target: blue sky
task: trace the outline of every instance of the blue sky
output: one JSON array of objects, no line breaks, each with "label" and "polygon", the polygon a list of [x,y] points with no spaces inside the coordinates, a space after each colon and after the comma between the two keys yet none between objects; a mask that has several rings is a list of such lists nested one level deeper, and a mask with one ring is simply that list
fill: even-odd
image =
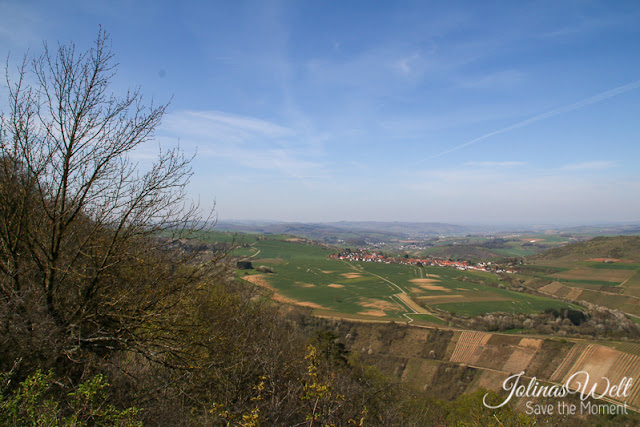
[{"label": "blue sky", "polygon": [[189,193],[205,207],[215,206],[220,219],[265,219],[295,221],[374,220],[464,223],[585,223],[640,220],[640,1],[434,2],[412,1],[201,1],[40,1],[0,1],[0,57],[20,58],[27,50],[40,53],[43,39],[51,43],[73,41],[85,49],[95,37],[100,24],[110,34],[119,69],[113,86],[116,93],[139,85],[148,99],[172,102],[155,140],[134,154],[143,163],[161,146],[180,145],[188,154],[197,151]]}]

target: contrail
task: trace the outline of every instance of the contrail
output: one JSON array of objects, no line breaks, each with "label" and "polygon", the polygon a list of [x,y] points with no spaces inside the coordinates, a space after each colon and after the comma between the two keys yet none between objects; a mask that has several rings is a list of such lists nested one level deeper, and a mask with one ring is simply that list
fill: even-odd
[{"label": "contrail", "polygon": [[540,114],[504,128],[488,133],[464,143],[439,153],[423,159],[415,163],[416,165],[428,160],[433,159],[474,144],[491,137],[500,134],[519,128],[527,126],[536,122],[560,115],[601,101],[618,95],[635,89],[640,88],[640,79],[633,82],[604,92],[567,106],[561,107],[545,113]]}]

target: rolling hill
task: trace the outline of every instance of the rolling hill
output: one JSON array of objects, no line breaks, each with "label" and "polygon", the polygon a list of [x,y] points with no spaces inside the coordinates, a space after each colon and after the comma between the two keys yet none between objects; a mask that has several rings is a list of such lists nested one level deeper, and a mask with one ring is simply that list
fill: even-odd
[{"label": "rolling hill", "polygon": [[591,259],[619,259],[632,260],[636,261],[640,260],[640,236],[617,236],[613,237],[596,237],[585,242],[575,243],[552,249],[528,258],[533,261],[551,260],[584,261]]}]

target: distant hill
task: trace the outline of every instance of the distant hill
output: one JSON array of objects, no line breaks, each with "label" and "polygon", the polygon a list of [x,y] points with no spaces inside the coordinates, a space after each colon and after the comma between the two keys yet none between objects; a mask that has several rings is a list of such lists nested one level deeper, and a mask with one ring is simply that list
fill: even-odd
[{"label": "distant hill", "polygon": [[325,224],[326,225],[349,230],[371,231],[402,235],[406,237],[411,236],[420,235],[429,236],[462,234],[470,232],[470,227],[444,223],[430,222],[389,222],[367,221],[344,221]]},{"label": "distant hill", "polygon": [[[255,220],[223,220],[216,223],[216,229],[248,233],[297,235],[330,244],[337,244],[342,242],[355,241],[365,242],[370,244],[382,242],[390,243],[399,240],[424,240],[440,236],[457,237],[474,235],[529,234],[544,234],[550,236],[566,234],[568,236],[576,234],[584,236],[593,235],[622,235],[640,231],[640,224],[589,226],[574,227],[570,229],[556,228],[552,226],[522,226],[518,227],[502,226],[460,225],[437,222],[367,221],[346,221],[319,223],[290,222]],[[493,254],[482,254],[478,253],[472,256],[489,256]]]},{"label": "distant hill", "polygon": [[460,260],[476,260],[480,259],[483,260],[501,258],[501,255],[479,246],[469,245],[445,245],[431,248],[424,253],[437,258]]},{"label": "distant hill", "polygon": [[640,260],[640,236],[617,236],[615,237],[596,237],[585,242],[571,244],[549,250],[529,258],[531,260],[547,260],[563,258],[570,259],[574,261],[600,258],[634,260]]},{"label": "distant hill", "polygon": [[372,237],[386,239],[404,239],[418,236],[422,237],[444,235],[459,235],[471,232],[468,227],[442,223],[387,222],[359,221],[348,221],[325,223],[266,222],[256,221],[221,221],[216,225],[216,229],[243,232],[251,232],[267,234],[286,234],[297,235],[319,240],[326,241],[332,238],[337,238]]}]

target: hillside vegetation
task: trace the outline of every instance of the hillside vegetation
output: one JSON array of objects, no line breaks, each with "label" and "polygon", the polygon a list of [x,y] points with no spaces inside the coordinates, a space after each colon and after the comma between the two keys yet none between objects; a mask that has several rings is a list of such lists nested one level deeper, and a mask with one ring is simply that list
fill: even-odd
[{"label": "hillside vegetation", "polygon": [[640,236],[618,236],[614,237],[596,237],[585,242],[575,243],[551,249],[529,258],[530,261],[549,260],[562,260],[581,261],[593,258],[620,259],[640,261]]},{"label": "hillside vegetation", "polygon": [[615,237],[597,237],[585,242],[572,244],[549,250],[541,254],[527,258],[526,265],[520,267],[520,275],[513,278],[522,282],[544,294],[562,299],[592,306],[600,306],[630,314],[636,322],[640,315],[640,236],[617,236]]}]

